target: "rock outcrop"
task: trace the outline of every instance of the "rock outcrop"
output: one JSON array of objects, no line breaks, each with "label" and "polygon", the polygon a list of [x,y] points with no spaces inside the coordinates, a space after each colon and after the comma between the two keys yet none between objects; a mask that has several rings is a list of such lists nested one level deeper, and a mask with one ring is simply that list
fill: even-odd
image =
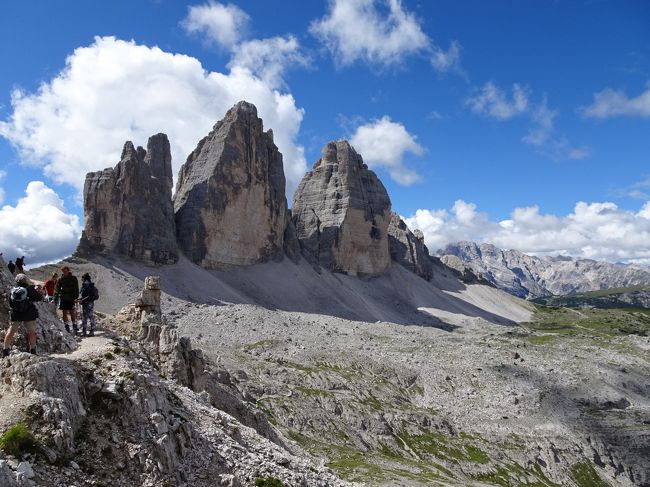
[{"label": "rock outcrop", "polygon": [[[0,487],[46,487],[64,485],[134,485],[149,487],[169,485],[205,487],[211,486],[298,485],[344,487],[349,485],[299,447],[283,438],[260,411],[237,390],[237,378],[204,359],[201,350],[193,349],[187,337],[181,337],[174,326],[167,325],[160,307],[160,278],[150,275],[140,296],[117,319],[139,327],[139,338],[116,337],[107,327],[114,319],[100,316],[102,332],[80,343],[76,353],[55,356],[14,353],[0,362],[0,434],[12,429],[17,439],[4,443],[0,449]],[[6,271],[0,270],[0,284],[6,285]]]},{"label": "rock outcrop", "polygon": [[118,315],[118,319],[125,325],[124,329],[129,336],[137,337],[143,351],[157,366],[162,376],[199,392],[205,389],[207,379],[206,364],[201,351],[193,348],[189,338],[180,336],[176,328],[167,324],[161,309],[161,289],[159,276],[147,276],[144,282],[144,287],[134,304],[128,305],[122,309]]},{"label": "rock outcrop", "polygon": [[387,230],[391,217],[391,203],[385,188],[373,171],[369,170],[358,153],[344,140],[328,143],[323,149],[321,158],[305,176],[296,191],[292,207],[295,230],[304,255],[310,261],[332,271],[352,274],[379,275],[391,265]]},{"label": "rock outcrop", "polygon": [[[259,485],[260,479],[272,479],[275,485],[317,485],[343,487],[349,485],[300,451],[297,456],[211,405],[209,392],[197,393],[160,375],[157,364],[149,359],[136,341],[98,337],[78,355],[55,357],[19,354],[0,361],[0,403],[5,423],[16,404],[24,406],[23,415],[32,441],[40,454],[30,454],[26,446],[19,446],[12,456],[0,451],[0,485],[10,487],[46,487],[63,485],[180,486],[212,487],[216,485],[237,487]],[[20,421],[20,411],[16,411],[15,421]]]},{"label": "rock outcrop", "polygon": [[428,249],[424,243],[424,234],[419,230],[411,231],[403,220],[396,213],[392,213],[391,220],[388,229],[391,259],[415,273],[426,280],[430,280],[433,276],[433,267],[431,258]]},{"label": "rock outcrop", "polygon": [[225,265],[247,265],[269,260],[282,251],[287,211],[282,155],[274,143],[271,129],[265,132],[254,105],[239,101],[197,146],[180,170],[174,201],[177,237],[180,247],[189,259],[205,268],[219,268]]},{"label": "rock outcrop", "polygon": [[171,199],[172,177],[170,146],[166,134],[158,134],[149,138],[146,152],[142,147],[135,148],[131,141],[125,143],[120,161],[115,167],[87,174],[84,187],[84,216],[85,226],[77,252],[81,256],[113,253],[151,264],[167,264],[177,262],[178,256],[174,223],[174,213]]}]

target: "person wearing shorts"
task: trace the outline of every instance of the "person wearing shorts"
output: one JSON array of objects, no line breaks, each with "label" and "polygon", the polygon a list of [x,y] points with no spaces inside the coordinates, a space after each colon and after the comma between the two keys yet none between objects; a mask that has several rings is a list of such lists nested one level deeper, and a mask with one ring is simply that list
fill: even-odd
[{"label": "person wearing shorts", "polygon": [[12,346],[15,333],[19,330],[22,323],[27,333],[27,338],[30,353],[36,354],[36,339],[35,324],[39,314],[37,308],[33,303],[42,300],[42,296],[30,282],[26,275],[22,274],[18,274],[15,279],[16,285],[14,289],[23,288],[20,292],[24,292],[26,296],[24,305],[20,305],[10,297],[10,327],[5,336],[2,357],[8,357]]}]

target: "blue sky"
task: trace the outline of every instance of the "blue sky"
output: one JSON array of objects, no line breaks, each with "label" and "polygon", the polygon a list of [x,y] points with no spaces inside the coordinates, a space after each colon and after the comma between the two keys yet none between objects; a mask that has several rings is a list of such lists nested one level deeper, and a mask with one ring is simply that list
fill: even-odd
[{"label": "blue sky", "polygon": [[176,169],[198,141],[238,98],[253,100],[283,153],[289,186],[294,188],[306,168],[318,159],[322,145],[335,138],[348,137],[386,185],[396,211],[422,230],[432,251],[457,239],[478,239],[534,253],[555,253],[641,263],[650,262],[650,163],[650,3],[643,1],[503,1],[425,2],[389,0],[335,0],[327,2],[259,1],[187,3],[162,0],[98,2],[3,2],[0,13],[0,143],[0,184],[4,207],[0,213],[0,245],[8,258],[23,252],[33,261],[54,260],[73,250],[84,217],[79,198],[85,172],[115,165],[125,139],[145,146],[147,136],[162,130],[170,135]]}]

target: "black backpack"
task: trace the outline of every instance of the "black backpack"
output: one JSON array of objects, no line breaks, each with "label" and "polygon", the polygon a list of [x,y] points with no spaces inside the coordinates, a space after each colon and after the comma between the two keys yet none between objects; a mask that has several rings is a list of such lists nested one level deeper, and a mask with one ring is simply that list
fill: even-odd
[{"label": "black backpack", "polygon": [[94,302],[95,301],[99,299],[99,292],[97,288],[94,284],[91,284],[90,296],[90,300]]},{"label": "black backpack", "polygon": [[16,286],[11,289],[10,294],[10,306],[13,311],[19,313],[25,312],[29,308],[30,302],[28,295],[28,290],[24,287],[20,286]]}]

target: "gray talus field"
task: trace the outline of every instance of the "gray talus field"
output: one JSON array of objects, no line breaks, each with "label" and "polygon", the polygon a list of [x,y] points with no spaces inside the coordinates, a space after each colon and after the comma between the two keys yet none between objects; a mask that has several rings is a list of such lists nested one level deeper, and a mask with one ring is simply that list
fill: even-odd
[{"label": "gray talus field", "polygon": [[[186,261],[156,269],[163,281],[163,309],[168,320],[213,362],[229,371],[233,385],[251,405],[263,412],[281,435],[320,459],[346,479],[370,485],[646,485],[649,480],[650,424],[649,337],[626,334],[575,319],[575,312],[534,311],[533,306],[488,286],[464,285],[439,273],[431,285],[397,265],[382,277],[366,279],[315,271],[305,263],[298,265],[285,261],[223,271],[206,271]],[[90,262],[75,260],[75,266],[94,273],[107,291],[104,305],[111,303],[114,313],[127,290],[141,288],[141,278],[153,269],[119,260]],[[558,327],[553,312],[566,327]],[[616,322],[620,315],[605,317]]]}]

